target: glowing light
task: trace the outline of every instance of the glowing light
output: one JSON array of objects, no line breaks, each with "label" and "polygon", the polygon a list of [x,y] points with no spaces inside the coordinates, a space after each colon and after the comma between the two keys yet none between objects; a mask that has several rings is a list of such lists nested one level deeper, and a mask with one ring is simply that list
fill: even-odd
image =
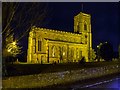
[{"label": "glowing light", "polygon": [[15,40],[14,42],[12,42],[13,45],[17,45],[16,44]]},{"label": "glowing light", "polygon": [[98,44],[97,47],[98,48],[99,48]]},{"label": "glowing light", "polygon": [[20,54],[21,50],[20,49],[22,48],[17,46],[17,42],[16,41],[12,41],[14,42],[8,44],[6,47],[7,52],[13,56],[17,56],[15,55]]},{"label": "glowing light", "polygon": [[65,52],[63,52],[63,55],[65,55]]},{"label": "glowing light", "polygon": [[9,52],[12,50],[10,49],[6,50]]}]

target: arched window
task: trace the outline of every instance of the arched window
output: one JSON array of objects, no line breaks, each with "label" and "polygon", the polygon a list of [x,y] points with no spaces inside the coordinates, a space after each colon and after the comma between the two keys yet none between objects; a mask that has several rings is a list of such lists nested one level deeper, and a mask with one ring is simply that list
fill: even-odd
[{"label": "arched window", "polygon": [[87,35],[85,35],[85,44],[87,44]]},{"label": "arched window", "polygon": [[60,60],[62,60],[62,49],[63,48],[59,47],[59,52]]},{"label": "arched window", "polygon": [[79,53],[78,55],[79,51],[78,53],[78,48],[76,48],[76,58],[79,58]]},{"label": "arched window", "polygon": [[79,53],[79,57],[81,60],[82,56],[82,51],[80,49]]},{"label": "arched window", "polygon": [[54,45],[52,48],[52,57],[55,57],[56,47]]},{"label": "arched window", "polygon": [[71,55],[73,59],[74,56],[74,48],[72,46],[71,51]]},{"label": "arched window", "polygon": [[85,22],[84,26],[84,30],[87,30],[87,24]]},{"label": "arched window", "polygon": [[64,46],[63,45],[62,50],[63,55],[64,57],[66,53],[65,52],[66,50]]}]

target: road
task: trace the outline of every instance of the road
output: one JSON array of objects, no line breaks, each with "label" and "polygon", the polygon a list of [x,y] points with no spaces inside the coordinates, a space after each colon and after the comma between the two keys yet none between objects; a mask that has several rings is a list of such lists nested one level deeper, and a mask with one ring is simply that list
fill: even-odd
[{"label": "road", "polygon": [[[81,84],[81,83],[79,83],[75,85],[72,85],[72,90],[80,89],[80,88],[87,88],[90,89],[90,88],[97,88],[98,89],[98,88],[101,88],[102,89],[104,88],[105,90],[107,89],[107,90],[110,90],[112,88],[112,89],[114,88],[115,90],[120,90],[120,75],[115,75],[115,76],[102,77],[102,78],[98,78],[98,79],[94,80],[91,79],[91,81],[88,80],[88,82],[87,83]],[[105,88],[107,88],[105,89]]]},{"label": "road", "polygon": [[119,88],[120,90],[120,78],[115,78],[113,79],[101,82],[98,83],[98,85],[91,86],[90,88]]},{"label": "road", "polygon": [[120,90],[120,74],[115,74],[113,75],[105,76],[98,78],[91,79],[87,80],[79,81],[71,84],[61,85],[49,87],[46,87],[50,89],[48,90],[54,90],[52,89],[57,90],[82,90],[80,89],[84,90],[88,89],[86,90]]}]

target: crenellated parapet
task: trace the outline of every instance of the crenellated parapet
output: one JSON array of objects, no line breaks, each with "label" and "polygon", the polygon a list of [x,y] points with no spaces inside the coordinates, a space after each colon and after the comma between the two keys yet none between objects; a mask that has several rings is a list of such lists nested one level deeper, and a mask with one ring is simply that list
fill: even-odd
[{"label": "crenellated parapet", "polygon": [[[36,27],[34,26],[31,31],[32,33],[33,31],[33,38],[42,38],[54,40],[63,41],[69,42],[82,43],[81,41],[82,37],[81,39],[81,34],[79,34],[68,32],[56,30],[49,29]],[[37,32],[37,36],[36,34]]]}]

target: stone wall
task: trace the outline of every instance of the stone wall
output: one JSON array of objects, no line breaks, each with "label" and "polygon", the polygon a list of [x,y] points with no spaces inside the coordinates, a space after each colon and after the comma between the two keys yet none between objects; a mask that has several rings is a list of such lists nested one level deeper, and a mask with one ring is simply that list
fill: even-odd
[{"label": "stone wall", "polygon": [[9,77],[4,80],[3,79],[2,85],[3,83],[3,88],[31,88],[38,87],[42,88],[40,87],[45,87],[51,85],[57,85],[66,83],[71,82],[75,82],[81,80],[92,78],[99,77],[106,75],[107,75],[120,72],[120,68],[119,70],[120,66],[118,65],[108,65],[108,66],[92,68],[87,68],[76,70],[72,70],[61,72],[50,73],[40,74],[31,75],[23,76]]}]

